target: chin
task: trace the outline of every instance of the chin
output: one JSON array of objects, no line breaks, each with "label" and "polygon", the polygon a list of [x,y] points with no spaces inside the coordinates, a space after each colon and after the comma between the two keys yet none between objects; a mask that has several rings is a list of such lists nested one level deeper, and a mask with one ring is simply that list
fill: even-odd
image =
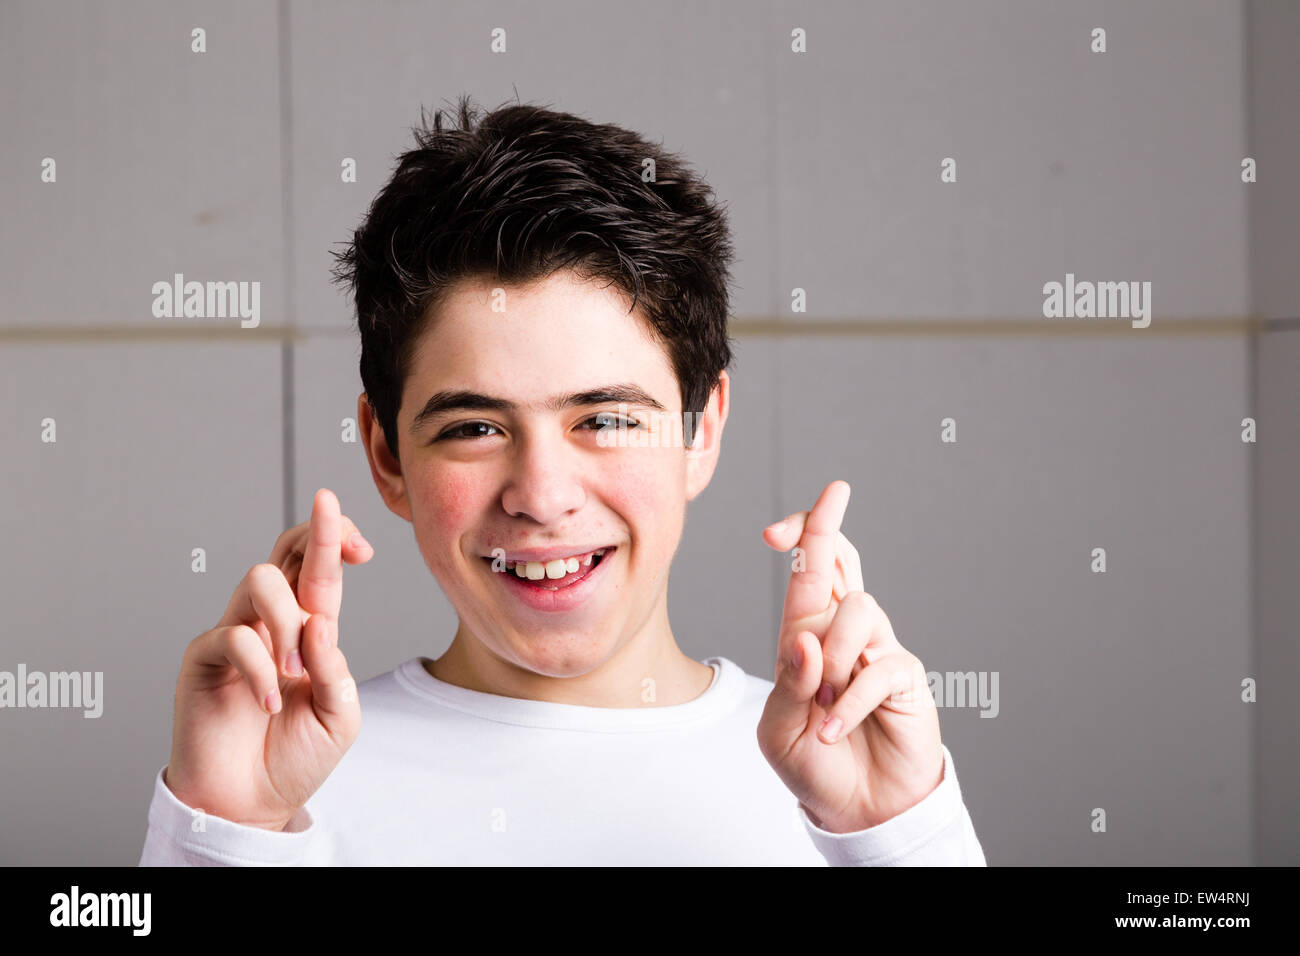
[{"label": "chin", "polygon": [[512,645],[512,660],[518,666],[539,675],[555,678],[575,678],[591,672],[607,661],[614,651],[614,647],[592,642],[587,636],[551,635],[538,636]]}]

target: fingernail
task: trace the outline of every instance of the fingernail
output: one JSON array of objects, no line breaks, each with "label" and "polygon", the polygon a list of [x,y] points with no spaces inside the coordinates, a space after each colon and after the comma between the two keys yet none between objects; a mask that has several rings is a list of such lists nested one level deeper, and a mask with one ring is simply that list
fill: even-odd
[{"label": "fingernail", "polygon": [[281,699],[278,690],[267,695],[264,702],[264,708],[268,713],[273,715],[281,709]]},{"label": "fingernail", "polygon": [[300,651],[294,650],[287,656],[285,669],[287,674],[295,677],[300,676],[303,672],[303,663]]},{"label": "fingernail", "polygon": [[838,717],[828,717],[823,723],[821,732],[824,740],[828,743],[833,743],[837,740],[843,725],[842,720]]},{"label": "fingernail", "polygon": [[797,672],[803,667],[804,656],[801,647],[796,646],[791,659],[792,669]]},{"label": "fingernail", "polygon": [[373,549],[369,542],[357,531],[350,536],[348,544],[355,549],[361,549],[366,548]]},{"label": "fingernail", "polygon": [[817,693],[816,699],[818,704],[824,708],[829,708],[834,701],[834,688],[827,682],[823,682]]}]

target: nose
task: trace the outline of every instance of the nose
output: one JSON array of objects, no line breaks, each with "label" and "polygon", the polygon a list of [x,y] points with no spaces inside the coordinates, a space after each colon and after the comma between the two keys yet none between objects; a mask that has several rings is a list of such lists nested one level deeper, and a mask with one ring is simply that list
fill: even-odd
[{"label": "nose", "polygon": [[502,498],[502,507],[511,516],[526,516],[543,525],[555,523],[569,513],[578,511],[585,502],[585,491],[581,482],[582,466],[573,452],[562,440],[549,440],[541,435],[525,436],[519,443]]}]

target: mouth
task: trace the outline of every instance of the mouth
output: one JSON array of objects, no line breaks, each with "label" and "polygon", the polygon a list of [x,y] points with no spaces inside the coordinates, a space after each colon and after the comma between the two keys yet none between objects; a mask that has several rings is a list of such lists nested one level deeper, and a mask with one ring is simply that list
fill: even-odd
[{"label": "mouth", "polygon": [[503,573],[513,575],[525,584],[543,590],[554,591],[569,587],[581,580],[599,565],[607,554],[617,549],[613,545],[590,551],[544,561],[507,559],[504,563],[505,572],[495,570],[497,559],[490,556],[482,558],[493,568],[494,573]]},{"label": "mouth", "polygon": [[505,560],[503,570],[496,570],[498,558],[482,557],[488,572],[513,599],[534,610],[554,612],[571,610],[581,605],[596,589],[604,578],[618,548],[614,546],[606,546],[592,551],[551,559],[547,561]]}]

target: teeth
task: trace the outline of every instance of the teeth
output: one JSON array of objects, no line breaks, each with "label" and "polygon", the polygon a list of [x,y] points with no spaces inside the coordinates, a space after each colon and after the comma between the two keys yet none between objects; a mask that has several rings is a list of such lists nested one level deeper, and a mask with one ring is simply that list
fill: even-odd
[{"label": "teeth", "polygon": [[575,573],[583,566],[590,566],[593,562],[594,557],[604,555],[607,549],[602,548],[589,553],[582,557],[576,556],[554,559],[548,562],[526,561],[513,561],[506,564],[508,570],[513,570],[518,577],[531,580],[556,579]]}]

